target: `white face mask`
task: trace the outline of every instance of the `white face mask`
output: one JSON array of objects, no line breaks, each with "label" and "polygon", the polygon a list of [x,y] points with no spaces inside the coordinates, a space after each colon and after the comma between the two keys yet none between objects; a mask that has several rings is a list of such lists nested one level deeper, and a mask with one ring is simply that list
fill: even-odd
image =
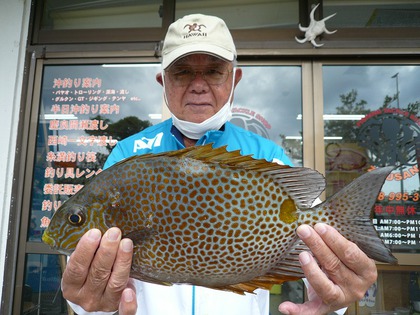
[{"label": "white face mask", "polygon": [[[235,68],[233,68],[233,75],[232,86],[230,94],[228,100],[225,104],[219,111],[209,118],[204,121],[200,123],[195,123],[178,119],[171,111],[172,120],[175,127],[185,136],[191,139],[197,140],[203,136],[207,131],[214,130],[219,130],[226,122],[230,120],[232,116],[231,105],[231,101],[233,93],[234,88]],[[164,98],[167,105],[168,105],[164,80],[164,71],[162,71],[162,78],[164,90]]]}]

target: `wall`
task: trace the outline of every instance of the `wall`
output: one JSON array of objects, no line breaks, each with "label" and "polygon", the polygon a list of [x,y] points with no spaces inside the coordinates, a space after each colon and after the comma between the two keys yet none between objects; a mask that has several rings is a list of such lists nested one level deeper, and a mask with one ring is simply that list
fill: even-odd
[{"label": "wall", "polygon": [[4,275],[4,267],[6,251],[6,243],[8,235],[9,215],[13,177],[14,158],[15,154],[18,120],[21,97],[21,93],[24,68],[24,62],[26,42],[28,31],[29,16],[31,4],[29,0],[0,0],[0,100],[0,172],[0,297],[2,294],[2,287]]}]

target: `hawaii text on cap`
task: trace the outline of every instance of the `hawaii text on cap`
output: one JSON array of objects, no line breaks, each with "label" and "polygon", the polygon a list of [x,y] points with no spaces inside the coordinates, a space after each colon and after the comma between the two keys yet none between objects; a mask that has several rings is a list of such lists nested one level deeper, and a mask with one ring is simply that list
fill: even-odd
[{"label": "hawaii text on cap", "polygon": [[184,17],[176,21],[169,26],[164,42],[162,52],[162,67],[165,69],[176,60],[191,53],[204,53],[214,55],[229,61],[233,61],[236,56],[236,49],[231,34],[224,21],[217,17],[199,14],[192,14]]}]

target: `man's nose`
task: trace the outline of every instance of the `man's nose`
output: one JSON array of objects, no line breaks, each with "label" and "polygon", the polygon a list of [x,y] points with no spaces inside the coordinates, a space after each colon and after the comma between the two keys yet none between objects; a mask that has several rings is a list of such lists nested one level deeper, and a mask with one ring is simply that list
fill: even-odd
[{"label": "man's nose", "polygon": [[209,86],[207,80],[206,82],[205,76],[203,73],[203,71],[195,71],[194,74],[193,78],[190,83],[191,84],[189,85],[194,87],[194,89],[200,88],[203,90],[207,87]]}]

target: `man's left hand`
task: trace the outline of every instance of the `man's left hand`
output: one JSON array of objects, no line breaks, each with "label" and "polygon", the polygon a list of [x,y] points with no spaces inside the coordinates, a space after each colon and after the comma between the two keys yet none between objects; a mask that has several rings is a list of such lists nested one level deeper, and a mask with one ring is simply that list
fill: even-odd
[{"label": "man's left hand", "polygon": [[366,254],[359,249],[357,245],[343,237],[339,232],[327,224],[318,223],[313,228],[307,225],[298,226],[297,232],[298,236],[302,239],[309,248],[318,261],[316,261],[310,252],[304,252],[300,253],[299,257],[302,268],[309,283],[308,294],[308,301],[302,304],[297,304],[290,302],[285,302],[279,305],[279,310],[284,314],[308,314],[306,315],[325,314],[346,307],[352,303],[362,299],[368,289],[377,280],[377,269],[374,260],[370,259]]}]

